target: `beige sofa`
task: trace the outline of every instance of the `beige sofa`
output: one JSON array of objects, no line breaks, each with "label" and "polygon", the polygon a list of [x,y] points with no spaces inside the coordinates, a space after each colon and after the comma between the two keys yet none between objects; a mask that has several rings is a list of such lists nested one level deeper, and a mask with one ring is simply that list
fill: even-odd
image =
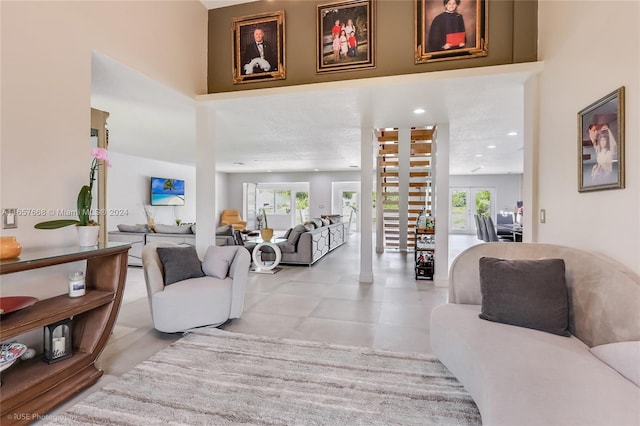
[{"label": "beige sofa", "polygon": [[[640,425],[640,389],[638,385],[595,356],[597,350],[623,347],[633,347],[631,356],[625,355],[632,368],[638,366],[640,331],[640,278],[620,264],[592,253],[566,247],[544,244],[489,243],[475,246],[460,254],[450,268],[449,303],[433,309],[430,328],[432,350],[462,383],[477,403],[485,425]],[[569,337],[480,319],[482,299],[479,274],[479,260],[482,256],[511,259],[562,258],[565,262],[565,275],[569,299]],[[617,342],[635,342],[610,345]]]}]

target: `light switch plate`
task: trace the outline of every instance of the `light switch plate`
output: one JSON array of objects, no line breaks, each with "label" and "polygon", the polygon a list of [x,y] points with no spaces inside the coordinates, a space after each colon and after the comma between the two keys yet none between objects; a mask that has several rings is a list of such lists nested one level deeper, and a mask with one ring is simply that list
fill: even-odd
[{"label": "light switch plate", "polygon": [[540,223],[545,223],[546,221],[546,210],[544,209],[540,209]]},{"label": "light switch plate", "polygon": [[12,229],[17,228],[17,209],[14,208],[2,209],[2,217],[3,229]]}]

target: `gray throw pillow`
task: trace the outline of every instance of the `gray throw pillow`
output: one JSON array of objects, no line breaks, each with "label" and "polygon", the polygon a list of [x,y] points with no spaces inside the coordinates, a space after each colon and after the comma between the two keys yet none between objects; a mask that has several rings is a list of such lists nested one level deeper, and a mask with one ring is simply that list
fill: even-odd
[{"label": "gray throw pillow", "polygon": [[116,226],[120,232],[145,233],[150,231],[146,224],[126,225],[128,224],[120,224]]},{"label": "gray throw pillow", "polygon": [[333,223],[337,223],[341,222],[343,216],[335,214],[337,215],[329,215],[328,218],[331,222],[333,225]]},{"label": "gray throw pillow", "polygon": [[311,221],[308,221],[304,223],[304,226],[308,229],[306,230],[311,230],[316,229],[316,225],[315,222]]},{"label": "gray throw pillow", "polygon": [[157,252],[164,269],[164,284],[168,285],[191,278],[196,278],[204,276],[201,263],[197,255],[196,249],[190,245],[185,247],[158,247]]},{"label": "gray throw pillow", "polygon": [[233,227],[230,223],[229,225],[225,225],[217,228],[216,231],[216,235],[219,236],[233,236]]},{"label": "gray throw pillow", "polygon": [[156,233],[180,234],[192,234],[191,226],[182,226],[168,225],[156,224],[155,229]]},{"label": "gray throw pillow", "polygon": [[297,244],[301,234],[307,231],[307,229],[302,225],[296,225],[291,231],[287,239],[287,244],[294,246]]},{"label": "gray throw pillow", "polygon": [[202,269],[207,276],[223,279],[227,277],[232,262],[236,252],[233,250],[226,250],[222,247],[210,246],[206,252],[202,264]]},{"label": "gray throw pillow", "polygon": [[565,265],[562,259],[518,260],[482,257],[479,262],[480,281],[482,298],[482,304],[480,318],[487,320],[539,330],[563,336],[569,336],[568,325],[569,318],[568,295],[565,279]]}]

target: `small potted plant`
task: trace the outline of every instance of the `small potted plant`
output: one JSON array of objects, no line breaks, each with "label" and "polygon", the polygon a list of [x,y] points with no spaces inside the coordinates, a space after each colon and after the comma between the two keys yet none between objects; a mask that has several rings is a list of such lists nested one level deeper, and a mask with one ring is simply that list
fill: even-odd
[{"label": "small potted plant", "polygon": [[72,225],[76,225],[78,231],[79,245],[84,246],[92,246],[97,244],[99,229],[99,223],[91,218],[92,192],[94,182],[96,178],[96,172],[99,165],[103,162],[107,167],[111,167],[107,150],[103,148],[93,148],[91,154],[93,158],[91,164],[89,178],[89,185],[82,186],[77,198],[77,211],[78,219],[62,219],[42,222],[35,225],[35,229],[56,229]]},{"label": "small potted plant", "polygon": [[268,221],[265,209],[263,209],[265,208],[261,209],[263,218],[264,220],[264,228],[261,228],[260,231],[261,237],[263,241],[268,242],[272,239],[273,235],[273,229],[269,228],[268,225]]}]

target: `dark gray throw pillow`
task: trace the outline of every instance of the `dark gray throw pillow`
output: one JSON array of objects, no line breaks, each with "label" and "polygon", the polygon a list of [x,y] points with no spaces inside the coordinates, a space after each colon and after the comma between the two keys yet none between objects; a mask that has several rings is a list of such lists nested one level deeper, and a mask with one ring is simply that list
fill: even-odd
[{"label": "dark gray throw pillow", "polygon": [[296,246],[300,237],[302,233],[307,232],[306,228],[302,225],[296,225],[291,231],[288,236],[287,239],[287,243],[290,245]]},{"label": "dark gray throw pillow", "polygon": [[164,269],[164,284],[168,285],[191,278],[196,278],[205,276],[202,269],[202,265],[199,259],[195,248],[190,245],[185,247],[158,247],[157,252]]},{"label": "dark gray throw pillow", "polygon": [[562,259],[518,260],[483,257],[479,261],[482,302],[480,318],[487,320],[539,330],[563,336],[569,336],[568,325],[569,316],[568,301],[568,293],[565,280],[565,265]]},{"label": "dark gray throw pillow", "polygon": [[233,236],[233,227],[230,223],[229,225],[225,225],[217,228],[216,231],[216,236]]}]

